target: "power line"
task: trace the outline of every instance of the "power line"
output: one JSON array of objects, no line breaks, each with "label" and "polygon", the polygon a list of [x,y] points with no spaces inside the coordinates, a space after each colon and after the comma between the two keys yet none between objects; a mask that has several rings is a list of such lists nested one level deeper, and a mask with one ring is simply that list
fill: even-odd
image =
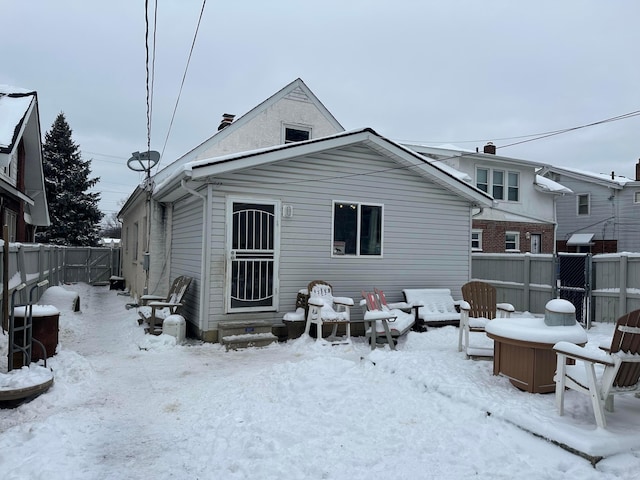
[{"label": "power line", "polygon": [[[403,143],[430,144],[443,144],[448,143],[452,144],[463,143],[481,143],[489,141],[495,142],[500,141],[526,139],[531,139],[526,141],[532,141],[568,132],[587,127],[633,117],[640,115],[640,110],[635,111],[587,124],[567,128],[522,135],[497,138],[489,138],[469,140],[449,140],[445,141],[427,140],[395,140],[396,142]],[[504,148],[526,142],[517,142],[512,144],[502,146],[496,148]]]},{"label": "power line", "polygon": [[164,153],[171,131],[180,99],[183,88],[190,63],[191,57],[193,52],[202,18],[206,3],[206,0],[203,0],[202,6],[193,38],[187,61],[179,90],[170,123],[160,157],[160,160],[157,165],[157,170],[158,170],[163,157]]},{"label": "power line", "polygon": [[497,148],[504,148],[520,144],[538,140],[565,133],[593,126],[625,119],[634,117],[640,115],[640,110],[635,111],[602,120],[574,127],[559,130],[542,134],[534,138],[496,147]]},{"label": "power line", "polygon": [[145,0],[145,52],[146,56],[145,60],[146,80],[146,103],[147,137],[147,144],[148,150],[150,150],[151,136],[151,98],[150,65],[149,58],[150,54],[149,49],[149,0]]}]

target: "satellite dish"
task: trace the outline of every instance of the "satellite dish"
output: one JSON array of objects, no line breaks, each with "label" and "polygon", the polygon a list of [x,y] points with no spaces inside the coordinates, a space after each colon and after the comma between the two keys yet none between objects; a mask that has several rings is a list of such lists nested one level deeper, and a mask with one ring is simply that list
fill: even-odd
[{"label": "satellite dish", "polygon": [[127,162],[128,168],[134,171],[143,172],[147,172],[151,170],[159,161],[160,157],[160,153],[156,151],[146,151],[144,152],[133,152],[131,158]]}]

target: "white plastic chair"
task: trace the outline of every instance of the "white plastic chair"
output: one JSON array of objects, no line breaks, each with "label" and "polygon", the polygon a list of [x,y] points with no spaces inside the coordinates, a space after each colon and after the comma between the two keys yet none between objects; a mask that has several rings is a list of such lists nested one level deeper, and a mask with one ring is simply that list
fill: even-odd
[{"label": "white plastic chair", "polygon": [[[332,344],[345,343],[350,343],[351,334],[350,323],[350,309],[354,304],[353,298],[344,297],[334,297],[331,285],[323,280],[316,280],[309,283],[308,288],[309,295],[307,319],[305,329],[305,334],[308,335],[312,324],[315,324],[317,329],[317,340],[323,340],[322,331],[325,324],[332,326],[332,332],[326,340]],[[340,325],[344,325],[346,330],[346,337],[343,339],[337,337],[337,330]]]},{"label": "white plastic chair", "polygon": [[[554,379],[556,383],[556,404],[559,415],[563,416],[565,387],[590,396],[597,425],[602,428],[606,428],[605,410],[613,413],[613,395],[634,393],[640,391],[640,310],[635,310],[618,319],[610,348],[603,351],[590,350],[568,342],[559,342],[553,347],[557,354],[557,367]],[[567,364],[569,359],[576,361],[574,365]]]}]

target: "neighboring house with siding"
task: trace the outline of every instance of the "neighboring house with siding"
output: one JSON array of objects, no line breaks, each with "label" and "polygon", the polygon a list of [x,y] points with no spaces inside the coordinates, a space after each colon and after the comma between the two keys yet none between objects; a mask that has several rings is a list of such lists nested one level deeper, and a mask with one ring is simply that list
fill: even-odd
[{"label": "neighboring house with siding", "polygon": [[[47,227],[50,223],[43,176],[41,136],[37,92],[19,88],[0,85],[0,219],[8,228],[8,241],[13,242],[34,242],[36,227]],[[0,230],[0,239],[4,235]]]},{"label": "neighboring house with siding", "polygon": [[[191,289],[184,313],[191,333],[207,341],[218,341],[218,322],[240,320],[280,322],[284,313],[294,309],[297,292],[311,280],[322,279],[332,283],[336,295],[359,298],[361,290],[375,287],[385,290],[390,301],[400,300],[401,288],[433,287],[448,288],[459,298],[461,285],[469,280],[471,273],[471,212],[490,208],[494,202],[489,195],[466,181],[456,172],[383,137],[368,128],[304,141],[184,163],[153,190],[152,199],[165,213],[153,220],[167,236],[166,266],[172,279],[181,274],[193,277],[197,288]],[[352,309],[353,318],[363,315],[358,309]]]},{"label": "neighboring house with siding", "polygon": [[[169,265],[172,245],[169,235],[172,230],[172,210],[151,198],[151,191],[188,162],[299,141],[325,137],[345,130],[300,78],[296,79],[248,112],[235,120],[235,115],[224,114],[215,134],[204,142],[170,164],[153,174],[149,183],[140,185],[130,196],[118,214],[122,227],[122,275],[126,278],[127,286],[134,299],[144,294],[162,294],[168,291],[171,280],[178,275]],[[193,295],[200,288],[197,279],[190,286],[189,295]]]},{"label": "neighboring house with siding", "polygon": [[435,147],[416,145],[405,145],[423,155],[435,164],[445,164],[465,174],[468,181],[494,198],[496,204],[491,208],[485,208],[473,213],[472,248],[473,252],[496,253],[514,252],[519,253],[554,253],[556,236],[556,202],[572,192],[564,185],[542,177],[537,173],[539,169],[548,165],[536,162],[496,155],[493,144],[487,144],[481,152],[460,149],[451,145]]},{"label": "neighboring house with siding", "polygon": [[601,253],[640,252],[640,236],[638,232],[640,228],[640,160],[636,166],[636,176],[635,180],[612,173],[608,175],[563,167],[548,166],[541,173],[546,177],[559,182],[573,190],[574,195],[559,199],[557,206],[558,225],[557,236],[557,251]]}]

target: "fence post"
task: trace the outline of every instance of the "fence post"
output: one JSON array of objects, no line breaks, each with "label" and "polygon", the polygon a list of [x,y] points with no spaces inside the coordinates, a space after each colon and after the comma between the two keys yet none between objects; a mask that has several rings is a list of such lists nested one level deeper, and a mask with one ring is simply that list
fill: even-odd
[{"label": "fence post", "polygon": [[[16,244],[17,248],[17,267],[20,274],[20,283],[27,283],[27,275],[26,268],[25,255],[24,248],[20,243]],[[19,292],[20,298],[21,303],[27,303],[26,291],[24,289]]]},{"label": "fence post", "polygon": [[619,293],[619,307],[618,312],[616,317],[620,317],[627,312],[627,284],[628,272],[628,257],[625,253],[621,253],[620,257],[619,280],[619,284],[620,288]]},{"label": "fence post", "polygon": [[524,302],[523,309],[525,311],[530,311],[530,282],[531,272],[530,274],[531,266],[531,257],[530,253],[525,253],[523,260],[524,260],[523,269],[523,304]]},{"label": "fence post", "polygon": [[38,282],[40,282],[44,280],[44,276],[45,266],[44,258],[45,246],[42,244],[40,244],[38,250]]}]

